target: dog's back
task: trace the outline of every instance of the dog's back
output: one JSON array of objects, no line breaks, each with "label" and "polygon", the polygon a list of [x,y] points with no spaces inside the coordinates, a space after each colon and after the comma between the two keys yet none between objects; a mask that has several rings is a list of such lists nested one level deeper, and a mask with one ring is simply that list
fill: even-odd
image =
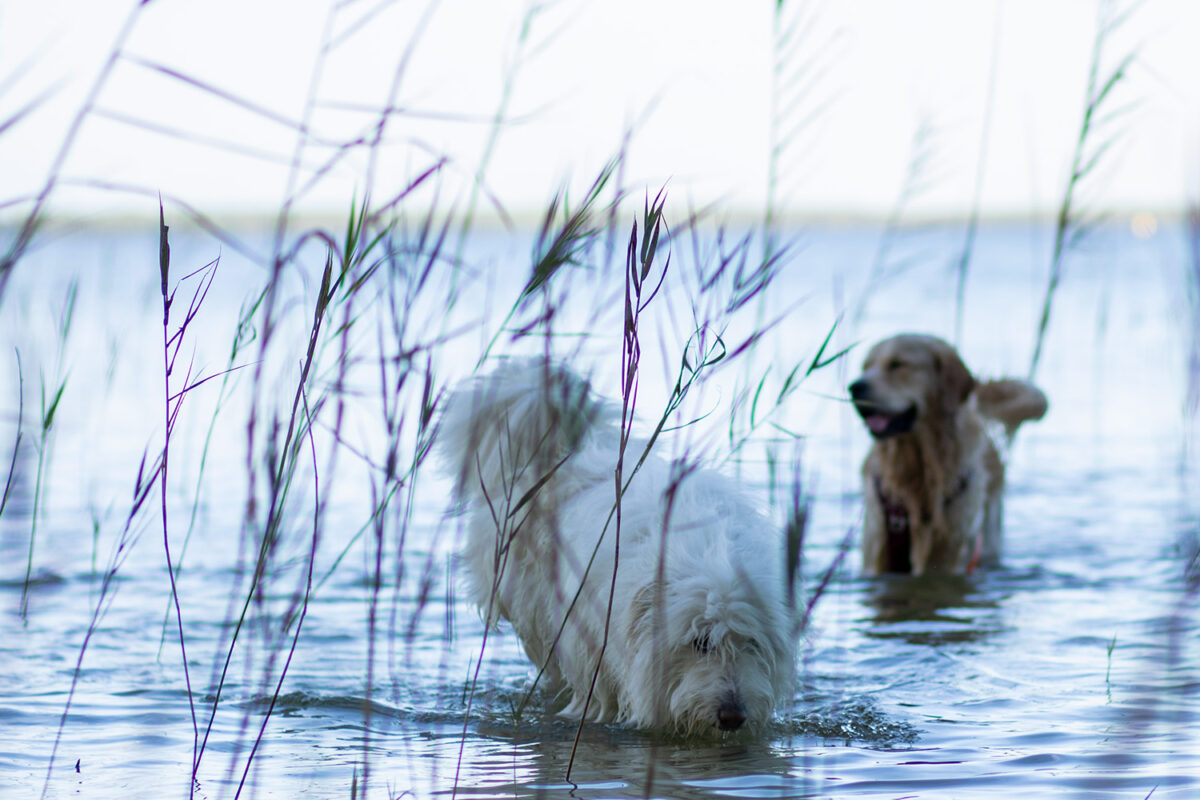
[{"label": "dog's back", "polygon": [[441,458],[448,471],[454,476],[456,497],[466,502],[515,503],[529,490],[542,483],[573,450],[577,449],[595,422],[612,412],[591,396],[588,383],[563,367],[539,359],[510,361],[489,375],[470,382],[450,395],[439,433]]},{"label": "dog's back", "polygon": [[[468,514],[462,558],[468,594],[484,613],[487,624],[512,616],[521,591],[512,579],[513,574],[534,573],[555,560],[554,552],[560,550],[559,521],[562,498],[578,495],[605,477],[576,456],[613,412],[592,395],[587,381],[562,366],[539,359],[508,361],[489,374],[471,380],[451,394],[441,421],[437,446],[444,469],[455,478],[454,501]],[[520,633],[535,662],[545,654],[537,643],[554,639],[553,631],[533,631],[528,627],[539,625],[541,619],[528,614]],[[564,578],[552,568],[547,579],[561,582]]]}]

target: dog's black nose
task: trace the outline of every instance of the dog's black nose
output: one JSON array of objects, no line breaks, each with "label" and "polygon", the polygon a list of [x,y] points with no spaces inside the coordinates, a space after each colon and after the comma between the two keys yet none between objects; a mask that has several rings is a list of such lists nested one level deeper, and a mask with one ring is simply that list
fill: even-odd
[{"label": "dog's black nose", "polygon": [[849,385],[848,390],[852,398],[856,400],[862,399],[869,394],[869,383],[863,379],[859,379]]},{"label": "dog's black nose", "polygon": [[720,707],[717,714],[718,726],[722,731],[730,731],[738,729],[746,720],[744,709],[738,704],[734,702],[726,702]]}]

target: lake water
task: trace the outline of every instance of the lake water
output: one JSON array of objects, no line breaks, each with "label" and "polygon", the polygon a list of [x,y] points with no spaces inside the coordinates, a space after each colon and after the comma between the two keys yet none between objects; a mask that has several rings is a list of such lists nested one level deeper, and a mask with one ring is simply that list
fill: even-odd
[{"label": "lake water", "polygon": [[[428,463],[406,473],[422,443],[420,405],[428,368],[438,390],[469,374],[528,276],[528,237],[480,234],[461,249],[453,297],[445,262],[419,290],[410,271],[380,272],[350,306],[336,305],[323,329],[306,393],[296,393],[323,255],[309,247],[305,270],[280,279],[271,338],[261,313],[244,329],[248,342],[230,358],[242,303],[266,283],[267,270],[236,248],[197,233],[172,234],[172,281],[220,256],[220,268],[177,357],[172,390],[217,375],[188,394],[172,428],[167,484],[138,499],[162,447],[165,422],[157,231],[48,233],[17,268],[0,308],[0,477],[22,422],[12,490],[0,521],[0,797],[472,797],[1200,797],[1200,641],[1195,554],[1200,530],[1189,363],[1199,312],[1182,229],[1166,226],[1142,239],[1119,227],[1101,229],[1067,260],[1036,379],[1052,402],[1047,419],[1022,429],[1009,456],[1005,566],[966,578],[862,578],[854,549],[837,561],[859,514],[858,466],[869,442],[843,397],[865,348],[813,374],[768,417],[764,399],[751,429],[741,393],[765,374],[769,398],[795,363],[808,364],[840,315],[828,353],[908,328],[955,338],[957,227],[906,231],[888,240],[882,273],[871,278],[882,233],[868,226],[797,231],[783,270],[765,293],[728,315],[729,284],[701,292],[694,265],[713,261],[684,239],[675,243],[667,283],[645,312],[641,420],[657,420],[696,319],[711,321],[732,348],[753,330],[767,329],[755,346],[706,374],[674,421],[701,420],[662,439],[665,453],[698,452],[751,487],[781,520],[795,463],[813,500],[803,571],[810,592],[835,565],[802,644],[794,702],[765,735],[692,742],[556,718],[554,700],[536,693],[518,716],[533,671],[508,628],[485,636],[454,575],[459,519],[447,516],[448,484]],[[1019,224],[985,227],[975,247],[957,341],[978,375],[1027,374],[1049,262],[1051,230]],[[620,281],[600,270],[575,276],[555,315],[555,337],[498,338],[494,354],[549,349],[595,371],[597,387],[614,393],[621,349]],[[284,453],[295,472],[272,516],[269,459]],[[316,418],[311,435],[286,435],[293,407]],[[176,617],[164,550],[163,506],[180,601]],[[63,385],[61,400],[43,438],[42,409]],[[177,294],[172,325],[180,320],[195,278]],[[267,249],[267,238],[248,236],[246,250]],[[535,318],[537,307],[515,316],[511,328]]]}]

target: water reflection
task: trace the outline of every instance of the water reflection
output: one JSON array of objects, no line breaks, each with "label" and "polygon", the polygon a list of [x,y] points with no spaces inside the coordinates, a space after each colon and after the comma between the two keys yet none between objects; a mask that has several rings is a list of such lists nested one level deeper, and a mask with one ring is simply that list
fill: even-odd
[{"label": "water reflection", "polygon": [[502,753],[493,752],[482,763],[468,756],[471,764],[455,791],[449,787],[440,793],[471,797],[507,797],[570,796],[575,798],[668,796],[675,798],[705,798],[728,794],[756,795],[766,789],[773,797],[799,797],[807,792],[806,778],[797,772],[795,754],[758,740],[699,743],[671,740],[608,726],[585,725],[576,748],[573,725],[569,736],[552,724],[540,739],[513,744]]},{"label": "water reflection", "polygon": [[830,751],[864,747],[875,753],[911,749],[919,732],[907,722],[893,718],[871,696],[824,690],[813,684],[805,688],[790,715],[759,735],[741,731],[711,740],[679,739],[612,725],[587,724],[580,730],[575,722],[555,715],[549,707],[535,702],[518,721],[504,711],[515,700],[494,692],[479,695],[465,739],[449,714],[443,721],[446,731],[455,729],[464,755],[456,791],[450,781],[442,791],[470,797],[570,796],[575,798],[660,796],[665,797],[761,796],[806,797],[815,789],[814,765],[827,759]]},{"label": "water reflection", "polygon": [[878,639],[899,639],[912,644],[936,645],[940,643],[981,641],[1005,629],[994,612],[999,608],[998,598],[985,591],[984,579],[977,575],[930,574],[917,576],[901,575],[886,575],[866,582],[863,604],[873,612],[869,621],[875,624],[863,630],[866,636]]}]

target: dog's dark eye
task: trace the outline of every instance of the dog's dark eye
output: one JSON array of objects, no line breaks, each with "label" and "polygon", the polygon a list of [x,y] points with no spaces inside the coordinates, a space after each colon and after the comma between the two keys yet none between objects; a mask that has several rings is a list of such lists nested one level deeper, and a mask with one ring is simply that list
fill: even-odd
[{"label": "dog's dark eye", "polygon": [[701,655],[707,655],[711,649],[711,643],[708,635],[706,634],[693,639],[692,644],[693,648]]},{"label": "dog's dark eye", "polygon": [[901,369],[904,365],[904,363],[898,359],[893,359],[887,362],[886,367],[887,371],[895,371]]}]

